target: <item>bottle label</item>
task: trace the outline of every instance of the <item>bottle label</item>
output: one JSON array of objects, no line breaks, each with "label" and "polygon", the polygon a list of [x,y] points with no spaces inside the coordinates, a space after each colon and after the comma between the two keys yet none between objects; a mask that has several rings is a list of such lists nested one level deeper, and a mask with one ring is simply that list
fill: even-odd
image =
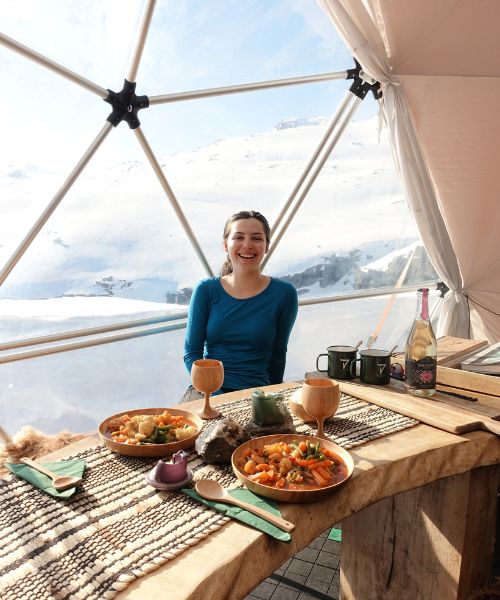
[{"label": "bottle label", "polygon": [[436,383],[437,360],[431,357],[425,357],[419,360],[406,359],[405,364],[405,380],[407,386],[413,389],[435,389]]}]

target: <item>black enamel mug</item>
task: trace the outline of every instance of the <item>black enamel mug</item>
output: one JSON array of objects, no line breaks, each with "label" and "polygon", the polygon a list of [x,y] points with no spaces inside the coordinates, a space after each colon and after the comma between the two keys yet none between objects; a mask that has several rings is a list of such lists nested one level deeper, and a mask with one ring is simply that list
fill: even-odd
[{"label": "black enamel mug", "polygon": [[[327,373],[330,378],[337,379],[353,379],[356,375],[356,365],[357,349],[352,346],[345,346],[331,346],[327,348],[327,353],[320,354],[317,358],[316,366],[317,371]],[[320,357],[326,356],[328,360],[328,364],[327,369],[320,369],[319,366]]]},{"label": "black enamel mug", "polygon": [[391,358],[392,354],[388,351],[375,349],[360,350],[360,378],[363,383],[375,385],[385,385],[390,382],[391,368]]}]

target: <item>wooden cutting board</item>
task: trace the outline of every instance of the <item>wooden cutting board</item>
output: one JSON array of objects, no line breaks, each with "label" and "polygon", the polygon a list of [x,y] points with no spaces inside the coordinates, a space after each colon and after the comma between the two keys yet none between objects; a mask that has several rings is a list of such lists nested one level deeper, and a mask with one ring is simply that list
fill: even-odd
[{"label": "wooden cutting board", "polygon": [[438,365],[446,367],[457,367],[466,358],[474,354],[480,350],[488,346],[488,340],[474,340],[459,338],[448,336],[443,336],[437,340]]},{"label": "wooden cutting board", "polygon": [[500,436],[500,423],[488,417],[470,412],[462,408],[445,404],[446,396],[436,391],[435,400],[415,397],[407,394],[402,384],[395,382],[387,386],[369,386],[359,383],[339,382],[341,391],[345,393],[417,420],[421,422],[454,434],[461,434],[482,429]]}]

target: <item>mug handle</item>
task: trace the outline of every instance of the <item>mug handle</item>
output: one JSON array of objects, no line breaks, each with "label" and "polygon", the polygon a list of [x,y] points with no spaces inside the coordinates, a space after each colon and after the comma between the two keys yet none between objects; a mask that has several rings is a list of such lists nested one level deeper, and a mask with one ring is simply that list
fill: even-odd
[{"label": "mug handle", "polygon": [[326,354],[321,354],[317,357],[316,364],[316,370],[320,372],[324,372],[324,373],[328,372],[328,369],[323,370],[319,368],[319,359],[323,356],[329,357],[328,356],[328,354],[324,353]]},{"label": "mug handle", "polygon": [[354,359],[350,364],[350,373],[353,378],[357,377],[356,376],[356,364],[357,362],[361,362],[361,360],[359,357],[358,359]]}]

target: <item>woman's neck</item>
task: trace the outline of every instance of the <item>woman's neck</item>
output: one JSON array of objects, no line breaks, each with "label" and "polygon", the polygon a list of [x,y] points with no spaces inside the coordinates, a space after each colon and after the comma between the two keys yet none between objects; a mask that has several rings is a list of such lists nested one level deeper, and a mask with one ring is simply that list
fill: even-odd
[{"label": "woman's neck", "polygon": [[260,272],[254,273],[242,273],[234,272],[220,278],[223,288],[233,297],[240,299],[248,298],[256,295],[264,290],[268,285],[270,281],[270,277],[262,275]]}]

